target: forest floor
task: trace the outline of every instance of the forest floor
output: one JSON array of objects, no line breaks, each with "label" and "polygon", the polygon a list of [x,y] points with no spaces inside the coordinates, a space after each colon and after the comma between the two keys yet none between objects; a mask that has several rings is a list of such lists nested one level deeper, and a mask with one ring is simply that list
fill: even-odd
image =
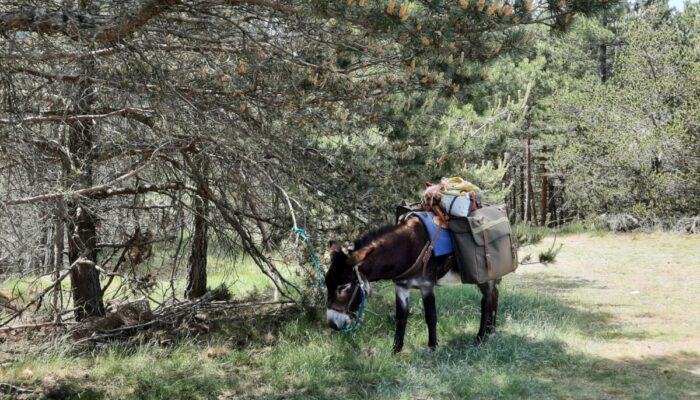
[{"label": "forest floor", "polygon": [[[556,238],[564,245],[553,265],[524,265],[502,281],[499,312],[499,333],[480,346],[475,344],[480,296],[474,286],[440,287],[437,292],[440,346],[434,353],[426,350],[427,332],[418,295],[414,295],[404,351],[395,356],[390,352],[393,335],[393,289],[389,283],[379,284],[369,303],[365,325],[353,335],[332,334],[325,326],[322,309],[316,316],[298,313],[276,318],[253,314],[247,321],[218,325],[211,334],[168,346],[147,343],[134,347],[112,346],[80,354],[57,342],[54,348],[25,346],[9,337],[0,347],[0,382],[35,390],[48,398],[116,399],[121,398],[168,399],[270,399],[355,398],[388,399],[536,398],[597,399],[679,399],[700,398],[700,302],[696,299],[700,285],[700,236],[654,234],[569,234]],[[548,237],[537,248],[522,250],[536,254],[551,245],[553,237]]]}]

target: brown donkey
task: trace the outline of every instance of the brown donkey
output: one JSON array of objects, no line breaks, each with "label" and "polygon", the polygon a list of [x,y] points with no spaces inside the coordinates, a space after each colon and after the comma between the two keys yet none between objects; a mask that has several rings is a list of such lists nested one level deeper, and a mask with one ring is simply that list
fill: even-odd
[{"label": "brown donkey", "polygon": [[[409,289],[421,289],[426,322],[429,332],[428,348],[433,349],[437,346],[437,317],[434,286],[460,283],[459,273],[451,255],[435,256],[424,258],[425,264],[419,258],[423,259],[424,250],[431,240],[419,218],[409,218],[400,224],[383,228],[367,234],[355,242],[354,250],[348,254],[342,251],[334,241],[329,244],[331,263],[325,277],[327,288],[327,321],[330,327],[336,330],[343,330],[349,327],[363,299],[361,287],[369,294],[369,282],[383,280],[393,280],[395,284],[396,298],[396,328],[393,349],[395,353],[401,351],[404,343],[405,330],[409,314]],[[478,285],[482,293],[480,326],[477,336],[478,341],[495,332],[498,295],[496,281],[491,281]]]}]

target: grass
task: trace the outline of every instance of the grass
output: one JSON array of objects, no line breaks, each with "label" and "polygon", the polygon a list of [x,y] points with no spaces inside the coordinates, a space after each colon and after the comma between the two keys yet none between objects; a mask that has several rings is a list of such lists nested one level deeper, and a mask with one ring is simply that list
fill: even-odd
[{"label": "grass", "polygon": [[[58,349],[47,351],[12,345],[11,339],[0,348],[0,380],[28,387],[61,387],[84,398],[125,399],[315,399],[338,398],[406,399],[491,399],[495,398],[590,399],[684,399],[700,397],[700,306],[694,299],[700,278],[700,237],[649,234],[593,236],[572,233],[556,239],[564,244],[556,264],[524,266],[504,279],[501,288],[498,334],[480,346],[473,343],[478,326],[479,291],[473,286],[441,287],[437,292],[440,346],[434,353],[426,350],[427,334],[417,293],[413,294],[405,351],[395,356],[390,351],[393,334],[393,291],[390,283],[375,284],[375,294],[369,301],[365,326],[352,336],[332,333],[324,325],[323,314],[290,314],[282,318],[258,316],[243,324],[220,324],[212,336],[164,348],[151,343],[137,348],[108,347],[85,356]],[[548,249],[551,239],[545,238],[539,247]]]},{"label": "grass", "polygon": [[[256,293],[264,295],[272,293],[272,284],[266,276],[261,273],[256,265],[249,259],[238,260],[234,266],[229,258],[211,255],[208,258],[208,272],[207,279],[208,287],[212,289],[222,286],[226,287],[234,297],[241,297]],[[0,283],[0,300],[12,299],[14,306],[29,301],[37,294],[52,284],[52,275],[40,276],[5,276]],[[159,277],[157,285],[150,295],[152,299],[150,306],[154,307],[165,299],[172,296],[172,288],[169,281],[169,277],[164,275]],[[183,298],[186,284],[183,276],[185,272],[181,267],[173,286],[178,298]],[[63,301],[66,308],[71,308],[70,285],[70,279],[66,278],[60,283],[63,291]],[[122,281],[121,277],[116,276],[104,296],[106,300],[113,298]],[[139,265],[138,276],[142,276],[149,272],[155,264],[162,262],[162,257],[156,257],[151,264]],[[142,298],[143,294],[139,292],[131,293],[123,288],[118,297],[126,296],[131,299]],[[44,302],[40,311],[44,313],[50,313],[51,301]],[[9,311],[0,307],[0,320],[8,315]]]}]

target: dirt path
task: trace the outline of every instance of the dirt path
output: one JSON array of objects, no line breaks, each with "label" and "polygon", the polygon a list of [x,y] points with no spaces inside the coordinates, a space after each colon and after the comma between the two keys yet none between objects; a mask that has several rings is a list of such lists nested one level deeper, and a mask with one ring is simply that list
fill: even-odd
[{"label": "dirt path", "polygon": [[[640,359],[652,357],[671,357],[685,364],[684,368],[700,376],[700,263],[700,236],[656,234],[569,235],[557,238],[557,242],[565,244],[554,265],[522,265],[511,285],[516,286],[536,287],[554,294],[577,308],[605,316],[605,327],[601,326],[600,337],[584,338],[576,345],[593,354],[612,359]],[[552,238],[548,238],[534,249],[525,249],[524,254],[531,252],[535,260],[539,250],[551,246]]]}]

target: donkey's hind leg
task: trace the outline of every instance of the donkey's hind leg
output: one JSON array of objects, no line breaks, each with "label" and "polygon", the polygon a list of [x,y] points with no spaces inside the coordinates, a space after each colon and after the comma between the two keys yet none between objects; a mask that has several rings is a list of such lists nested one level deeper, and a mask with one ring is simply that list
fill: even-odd
[{"label": "donkey's hind leg", "polygon": [[483,341],[487,335],[495,334],[496,321],[498,302],[498,292],[496,280],[494,280],[478,285],[482,294],[481,307],[481,319],[479,331],[477,335],[477,341]]}]

